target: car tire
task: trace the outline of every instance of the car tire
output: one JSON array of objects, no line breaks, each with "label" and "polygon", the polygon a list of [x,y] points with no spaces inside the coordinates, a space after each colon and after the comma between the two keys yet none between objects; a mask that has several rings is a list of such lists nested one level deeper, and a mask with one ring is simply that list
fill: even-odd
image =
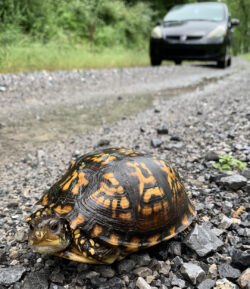
[{"label": "car tire", "polygon": [[154,57],[151,57],[151,65],[154,66],[160,66],[162,61],[162,59]]},{"label": "car tire", "polygon": [[226,57],[222,60],[217,61],[217,67],[225,69],[227,67],[228,63],[228,61],[226,59]]},{"label": "car tire", "polygon": [[175,65],[181,65],[182,64],[182,60],[175,60],[174,63],[175,61]]},{"label": "car tire", "polygon": [[230,67],[232,63],[232,58],[230,56],[227,61],[227,66]]}]

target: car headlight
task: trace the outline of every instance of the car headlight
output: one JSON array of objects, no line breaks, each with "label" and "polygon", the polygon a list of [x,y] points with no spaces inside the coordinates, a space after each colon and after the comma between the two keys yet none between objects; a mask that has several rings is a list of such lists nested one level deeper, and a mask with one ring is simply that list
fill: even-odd
[{"label": "car headlight", "polygon": [[226,34],[226,30],[224,26],[219,26],[217,27],[209,33],[207,37],[210,38],[217,38],[224,37]]},{"label": "car headlight", "polygon": [[157,38],[158,39],[162,38],[161,26],[160,28],[160,26],[156,26],[152,31],[151,36],[153,38]]}]

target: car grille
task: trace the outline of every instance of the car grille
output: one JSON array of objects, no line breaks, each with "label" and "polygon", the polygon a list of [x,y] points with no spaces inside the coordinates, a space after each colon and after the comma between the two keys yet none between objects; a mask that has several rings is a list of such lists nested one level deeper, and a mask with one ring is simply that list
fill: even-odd
[{"label": "car grille", "polygon": [[167,38],[165,39],[172,41],[194,41],[199,40],[204,36],[198,35],[194,35],[196,36],[192,35],[170,35],[165,37]]}]

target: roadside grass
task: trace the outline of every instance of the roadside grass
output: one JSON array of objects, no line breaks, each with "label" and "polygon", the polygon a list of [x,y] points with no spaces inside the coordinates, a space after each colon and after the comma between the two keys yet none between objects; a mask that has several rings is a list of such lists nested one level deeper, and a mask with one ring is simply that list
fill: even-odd
[{"label": "roadside grass", "polygon": [[104,48],[94,51],[89,48],[82,45],[61,45],[54,43],[50,43],[45,45],[38,42],[36,43],[31,43],[24,45],[10,45],[0,48],[0,73],[9,73],[24,72],[40,70],[51,70],[49,71],[62,70],[82,69],[101,68],[126,67],[139,66],[146,66],[150,64],[148,52],[148,47],[140,50],[135,48],[128,49],[121,47]]},{"label": "roadside grass", "polygon": [[250,61],[250,53],[246,53],[248,54],[242,54],[241,57],[249,61]]}]

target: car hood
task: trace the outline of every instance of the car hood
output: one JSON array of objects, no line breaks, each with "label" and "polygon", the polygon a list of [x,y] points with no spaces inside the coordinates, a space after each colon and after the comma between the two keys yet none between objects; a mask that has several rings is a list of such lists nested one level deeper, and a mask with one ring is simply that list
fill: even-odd
[{"label": "car hood", "polygon": [[181,35],[199,36],[202,37],[206,35],[211,31],[220,25],[225,25],[224,22],[204,21],[192,20],[188,20],[190,21],[177,21],[165,22],[162,24],[162,28],[164,36]]}]

